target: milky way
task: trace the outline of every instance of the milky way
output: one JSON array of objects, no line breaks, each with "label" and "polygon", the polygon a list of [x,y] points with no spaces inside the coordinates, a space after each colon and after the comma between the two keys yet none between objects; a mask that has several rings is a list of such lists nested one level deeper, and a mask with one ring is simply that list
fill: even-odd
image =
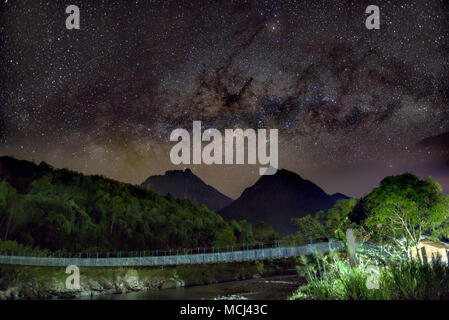
[{"label": "milky way", "polygon": [[[410,171],[422,176],[432,175],[449,191],[448,151],[446,147],[424,146],[419,141],[449,132],[449,3],[445,1],[380,1],[380,30],[368,30],[365,25],[367,1],[311,1],[307,3],[247,1],[206,2],[142,1],[78,1],[81,17],[80,30],[66,30],[65,3],[11,0],[1,3],[0,153],[90,173],[97,173],[126,182],[139,183],[150,175],[177,168],[169,160],[170,132],[177,127],[191,129],[193,120],[201,120],[205,128],[279,128],[279,165],[315,182],[330,193],[339,191],[356,197],[368,192],[386,175]],[[214,166],[198,165],[191,167],[195,173],[222,192],[234,197],[259,178],[257,166]]]}]

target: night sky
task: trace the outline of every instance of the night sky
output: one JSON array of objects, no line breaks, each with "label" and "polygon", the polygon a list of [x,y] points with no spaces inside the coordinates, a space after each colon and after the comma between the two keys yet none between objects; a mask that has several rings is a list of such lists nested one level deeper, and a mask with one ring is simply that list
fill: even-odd
[{"label": "night sky", "polygon": [[[140,183],[151,175],[164,173],[167,169],[183,169],[170,163],[169,150],[175,144],[169,141],[170,132],[177,127],[191,130],[193,120],[201,120],[206,128],[274,128],[279,130],[279,165],[317,183],[328,193],[340,192],[357,197],[370,191],[384,176],[410,171],[422,177],[431,175],[449,194],[449,152],[446,144],[432,143],[432,138],[449,131],[449,1],[314,1],[222,1],[72,1],[2,1],[0,20],[0,154],[68,168],[90,174],[100,174],[125,182]],[[234,198],[259,178],[258,165],[191,165],[193,172],[220,191]],[[67,30],[65,7],[71,4],[80,6],[80,30]],[[365,8],[371,4],[380,6],[380,30],[367,30]]]}]

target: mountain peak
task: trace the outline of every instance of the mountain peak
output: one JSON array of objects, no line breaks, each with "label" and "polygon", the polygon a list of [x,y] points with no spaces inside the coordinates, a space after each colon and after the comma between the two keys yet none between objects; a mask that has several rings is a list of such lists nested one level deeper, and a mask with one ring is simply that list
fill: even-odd
[{"label": "mountain peak", "polygon": [[232,200],[204,182],[192,172],[188,167],[182,170],[172,170],[166,171],[164,175],[159,175],[151,176],[142,183],[143,186],[152,190],[159,194],[164,195],[170,194],[176,198],[184,198],[189,199],[199,204],[204,204],[212,210],[216,211],[224,207],[232,202]]},{"label": "mountain peak", "polygon": [[278,233],[286,234],[295,232],[296,228],[291,221],[292,218],[301,217],[308,214],[314,214],[320,210],[327,210],[333,206],[338,199],[347,197],[341,194],[329,195],[313,182],[303,179],[300,175],[282,168],[273,175],[262,176],[254,185],[245,189],[241,196],[228,206],[218,212],[226,220],[238,219],[237,220],[245,219],[254,224],[263,221],[273,226]]}]

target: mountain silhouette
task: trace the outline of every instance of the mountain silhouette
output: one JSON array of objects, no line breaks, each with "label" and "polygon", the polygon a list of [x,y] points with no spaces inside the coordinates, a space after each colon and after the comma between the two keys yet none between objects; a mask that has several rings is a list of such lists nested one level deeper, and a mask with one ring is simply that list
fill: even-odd
[{"label": "mountain silhouette", "polygon": [[267,223],[274,227],[277,232],[283,235],[296,232],[296,227],[290,219],[301,217],[308,214],[314,214],[320,210],[326,210],[332,207],[338,199],[347,199],[348,197],[342,194],[338,193],[331,195],[326,194],[323,190],[312,182],[302,178],[297,174],[283,169],[272,175],[264,175],[252,186],[244,190],[240,197],[229,205],[218,212],[226,221],[234,219],[240,220],[244,218],[254,225],[262,221]]},{"label": "mountain silhouette", "polygon": [[189,169],[182,170],[176,170],[168,171],[163,175],[156,175],[150,177],[141,185],[152,190],[161,195],[171,194],[174,198],[187,198],[199,204],[205,204],[210,209],[216,211],[230,204],[233,200],[218,191],[204,182]]}]

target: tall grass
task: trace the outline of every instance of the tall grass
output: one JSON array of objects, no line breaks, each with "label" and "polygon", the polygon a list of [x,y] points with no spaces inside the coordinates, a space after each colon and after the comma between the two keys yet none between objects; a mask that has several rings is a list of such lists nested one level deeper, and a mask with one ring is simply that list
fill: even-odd
[{"label": "tall grass", "polygon": [[392,298],[401,299],[449,299],[449,267],[443,262],[442,262],[440,257],[435,257],[430,263],[413,260],[391,267],[388,273],[388,283],[390,286],[390,291],[393,293]]},{"label": "tall grass", "polygon": [[[302,266],[298,267],[298,272],[306,278],[307,284],[299,288],[290,299],[340,300],[406,300],[449,299],[449,267],[438,257],[434,258],[431,263],[417,261],[406,258],[399,263],[388,263],[379,267],[379,274],[373,274],[367,271],[367,267],[373,261],[360,259],[358,265],[350,266],[348,259],[342,255],[332,253],[326,257],[315,255],[313,259],[302,257]],[[372,279],[377,279],[378,289],[370,289],[366,281]]]}]

